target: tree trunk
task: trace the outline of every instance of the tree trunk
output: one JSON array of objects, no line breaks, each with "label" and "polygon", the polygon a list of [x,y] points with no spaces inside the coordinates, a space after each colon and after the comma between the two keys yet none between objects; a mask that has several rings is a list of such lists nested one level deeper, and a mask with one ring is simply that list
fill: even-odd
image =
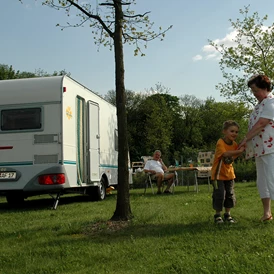
[{"label": "tree trunk", "polygon": [[125,73],[124,68],[123,45],[122,36],[122,32],[123,16],[121,0],[114,0],[115,10],[115,27],[114,40],[115,62],[115,73],[116,95],[117,116],[118,122],[118,181],[117,198],[116,209],[113,216],[112,216],[111,220],[128,220],[132,218],[131,207],[130,209],[129,186],[129,175],[128,164],[129,160],[128,155],[127,122],[126,111],[125,86],[124,81],[124,75]]}]

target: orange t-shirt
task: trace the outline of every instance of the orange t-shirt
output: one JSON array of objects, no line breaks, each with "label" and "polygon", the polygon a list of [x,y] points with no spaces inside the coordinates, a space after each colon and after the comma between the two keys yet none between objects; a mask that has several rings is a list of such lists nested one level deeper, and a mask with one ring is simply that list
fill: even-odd
[{"label": "orange t-shirt", "polygon": [[235,179],[235,175],[233,165],[233,163],[224,163],[223,158],[223,156],[224,152],[228,151],[237,150],[238,145],[235,141],[230,145],[226,144],[223,139],[219,139],[217,142],[216,147],[214,159],[211,171],[211,179],[214,180],[231,180]]}]

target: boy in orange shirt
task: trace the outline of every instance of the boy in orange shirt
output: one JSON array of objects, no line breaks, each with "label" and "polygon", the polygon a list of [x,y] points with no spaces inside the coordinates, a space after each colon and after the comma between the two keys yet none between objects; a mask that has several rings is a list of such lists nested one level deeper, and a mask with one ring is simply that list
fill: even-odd
[{"label": "boy in orange shirt", "polygon": [[[224,137],[219,139],[217,142],[216,147],[213,165],[211,171],[211,178],[213,181],[213,193],[212,197],[213,201],[213,208],[216,212],[215,211],[214,219],[215,223],[223,223],[224,220],[230,223],[234,223],[235,221],[230,214],[230,209],[234,207],[236,200],[234,190],[234,183],[235,175],[233,165],[233,161],[244,151],[245,147],[238,149],[238,146],[235,140],[237,138],[239,130],[239,125],[235,121],[229,120],[223,123],[223,131]],[[223,207],[225,208],[224,219],[222,219],[221,214]]]}]

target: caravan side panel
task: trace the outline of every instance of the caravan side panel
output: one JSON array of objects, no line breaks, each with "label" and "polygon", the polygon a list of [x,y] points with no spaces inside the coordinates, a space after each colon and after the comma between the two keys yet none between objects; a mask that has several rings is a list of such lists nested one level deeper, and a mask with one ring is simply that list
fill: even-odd
[{"label": "caravan side panel", "polygon": [[[107,185],[113,185],[117,184],[118,152],[115,140],[117,140],[117,127],[116,108],[112,105],[80,84],[67,77],[66,77],[63,84],[66,90],[63,94],[63,135],[64,157],[64,163],[69,178],[75,178],[69,181],[70,186],[98,186],[102,178],[107,179]],[[90,154],[89,149],[90,135],[93,131],[97,135],[98,141],[98,156],[94,153]],[[98,123],[95,123],[90,119],[88,109],[90,104],[98,106]],[[79,139],[83,141],[85,150],[85,156],[83,160],[78,146]],[[89,155],[94,155],[97,159],[89,158]],[[92,166],[92,172],[90,169],[90,164],[96,165],[97,167]],[[96,167],[99,171],[95,174]],[[84,125],[82,127],[82,121],[84,121]]]},{"label": "caravan side panel", "polygon": [[[61,85],[62,77],[50,77],[48,78],[38,78],[0,81],[0,94],[1,98],[0,113],[1,124],[0,133],[0,168],[1,172],[0,185],[0,192],[5,193],[11,190],[19,190],[35,192],[38,191],[46,191],[50,188],[44,185],[40,185],[38,181],[38,176],[42,174],[46,170],[50,172],[62,172],[59,162],[62,160],[62,148],[61,115],[62,111],[61,98]],[[5,172],[10,172],[16,173],[16,178],[12,179],[5,178]],[[60,186],[52,186],[51,189],[59,189],[65,187],[65,185]]]}]

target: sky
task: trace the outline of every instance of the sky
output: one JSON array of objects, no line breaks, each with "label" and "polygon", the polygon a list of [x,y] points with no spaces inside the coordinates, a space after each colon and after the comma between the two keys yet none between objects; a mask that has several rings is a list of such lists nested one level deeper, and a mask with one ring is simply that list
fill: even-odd
[{"label": "sky", "polygon": [[[125,85],[127,89],[139,92],[146,92],[160,84],[168,89],[170,94],[176,96],[193,95],[197,98],[203,100],[212,97],[218,102],[226,100],[215,87],[219,83],[224,81],[219,65],[219,56],[213,48],[208,45],[208,39],[221,43],[230,43],[233,38],[233,32],[229,19],[235,20],[242,17],[239,10],[250,4],[250,16],[256,11],[262,19],[263,15],[268,15],[270,24],[274,23],[274,0],[257,1],[251,0],[194,0],[190,1],[180,0],[136,0],[136,4],[133,8],[138,13],[143,13],[149,11],[150,20],[154,23],[156,31],[160,26],[164,29],[174,25],[166,34],[164,41],[155,40],[148,43],[148,48],[143,50],[146,56],[142,57],[133,55],[134,47],[125,45],[124,50],[125,74]],[[1,25],[0,64],[12,65],[14,70],[33,72],[40,69],[50,73],[64,69],[71,74],[72,78],[101,95],[115,89],[115,75],[114,52],[102,46],[98,49],[93,40],[92,30],[88,25],[78,28],[67,28],[63,30],[56,24],[64,25],[78,22],[74,12],[68,18],[64,13],[42,5],[42,0],[23,0],[23,5],[17,0],[0,0],[0,21]],[[100,0],[86,0],[86,2],[103,2]]]}]

